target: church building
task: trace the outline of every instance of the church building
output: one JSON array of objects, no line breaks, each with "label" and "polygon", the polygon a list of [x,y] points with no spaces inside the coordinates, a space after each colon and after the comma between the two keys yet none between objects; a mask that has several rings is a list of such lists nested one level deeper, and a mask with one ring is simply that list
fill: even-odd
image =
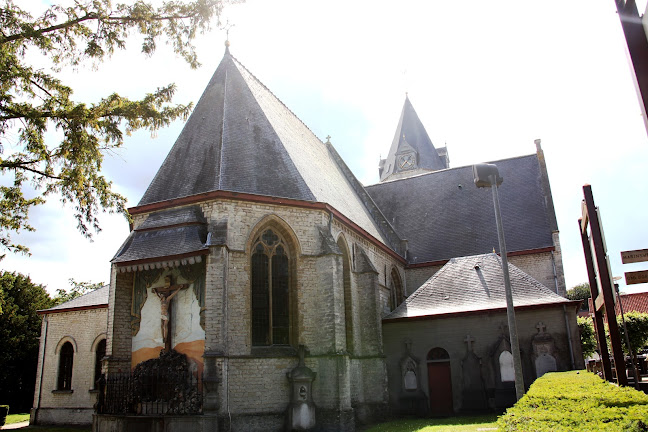
[{"label": "church building", "polygon": [[[93,424],[94,431],[146,430],[155,421],[164,423],[164,430],[221,430],[244,431],[298,430],[355,431],[357,426],[409,411],[423,415],[505,407],[510,381],[508,363],[496,363],[481,375],[487,383],[465,397],[461,362],[466,352],[490,362],[510,350],[502,325],[496,233],[490,192],[474,187],[471,167],[450,168],[447,148],[435,148],[407,97],[388,156],[379,165],[380,183],[365,187],[356,178],[329,141],[323,142],[227,50],[176,142],[138,204],[129,210],[133,218],[131,232],[112,260],[105,338],[106,353]],[[538,141],[534,154],[494,162],[505,180],[500,189],[511,270],[521,285],[514,288],[514,299],[523,301],[525,328],[537,330],[521,343],[528,356],[525,384],[529,385],[541,372],[582,367],[575,316],[577,306],[561,297],[565,292],[559,237],[543,152]],[[442,403],[430,391],[436,385],[425,362],[450,363],[451,391]],[[475,271],[478,261],[485,279]]]}]

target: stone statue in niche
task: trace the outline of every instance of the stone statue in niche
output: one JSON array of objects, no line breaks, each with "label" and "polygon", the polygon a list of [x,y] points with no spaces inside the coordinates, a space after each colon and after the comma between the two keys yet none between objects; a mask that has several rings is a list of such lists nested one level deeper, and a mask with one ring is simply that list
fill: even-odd
[{"label": "stone statue in niche", "polygon": [[165,351],[169,351],[170,347],[169,329],[170,319],[170,307],[172,299],[183,289],[185,289],[189,286],[186,284],[173,284],[173,280],[171,275],[165,277],[165,285],[162,287],[154,288],[153,292],[159,297],[161,305],[161,325],[162,337]]}]

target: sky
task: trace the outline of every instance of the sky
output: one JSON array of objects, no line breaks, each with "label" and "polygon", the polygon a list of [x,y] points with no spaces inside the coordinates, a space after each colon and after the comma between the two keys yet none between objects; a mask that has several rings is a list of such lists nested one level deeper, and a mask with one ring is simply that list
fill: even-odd
[{"label": "sky", "polygon": [[[534,139],[542,139],[558,221],[567,288],[588,281],[577,224],[581,214],[582,186],[589,183],[601,212],[612,274],[621,277],[627,271],[648,269],[648,263],[621,265],[620,251],[648,248],[648,199],[648,140],[628,61],[627,51],[613,0],[467,1],[462,2],[406,0],[395,2],[359,0],[298,1],[294,0],[252,1],[226,6],[222,19],[229,22],[230,51],[323,141],[328,137],[363,185],[378,183],[378,160],[388,154],[406,93],[436,147],[448,146],[451,168],[535,153]],[[71,211],[52,196],[47,204],[31,210],[30,222],[38,231],[12,237],[31,248],[31,257],[9,254],[0,263],[1,269],[29,274],[34,282],[45,284],[50,292],[70,286],[67,280],[109,282],[110,261],[130,231],[123,216],[105,214],[99,219],[103,230],[91,242],[78,233]],[[59,76],[73,86],[76,99],[91,103],[113,92],[135,99],[172,82],[177,84],[176,103],[196,103],[223,56],[226,32],[216,27],[196,41],[201,68],[193,70],[164,45],[149,59],[139,52],[138,38],[131,38],[128,47],[97,68],[61,71]],[[184,125],[179,121],[152,136],[147,132],[137,132],[126,138],[124,147],[104,160],[103,172],[113,181],[114,189],[127,197],[129,207],[137,204]],[[620,280],[622,292],[648,291],[646,284],[627,286]],[[16,150],[19,145],[9,139],[4,152]],[[55,130],[47,138],[56,141]],[[646,1],[638,2],[644,11]]]}]

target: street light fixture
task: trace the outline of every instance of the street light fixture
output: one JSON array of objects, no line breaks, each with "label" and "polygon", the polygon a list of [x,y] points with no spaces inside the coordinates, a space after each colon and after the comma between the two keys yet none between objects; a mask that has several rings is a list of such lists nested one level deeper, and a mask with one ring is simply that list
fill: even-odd
[{"label": "street light fixture", "polygon": [[516,396],[517,400],[521,399],[525,392],[522,366],[513,301],[508,264],[506,247],[502,223],[499,200],[498,190],[498,186],[502,184],[503,178],[499,176],[498,167],[493,164],[475,164],[473,168],[474,182],[477,187],[490,187],[492,190],[495,214],[498,236],[504,279],[506,298],[509,333],[512,352],[515,381]]}]

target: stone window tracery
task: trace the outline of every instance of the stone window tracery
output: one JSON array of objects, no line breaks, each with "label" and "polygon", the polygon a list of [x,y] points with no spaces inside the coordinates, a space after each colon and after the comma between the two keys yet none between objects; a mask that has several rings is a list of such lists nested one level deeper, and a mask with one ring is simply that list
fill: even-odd
[{"label": "stone window tracery", "polygon": [[290,341],[290,267],[289,252],[286,242],[270,228],[262,232],[253,243],[251,261],[252,320],[252,346],[288,345]]}]

